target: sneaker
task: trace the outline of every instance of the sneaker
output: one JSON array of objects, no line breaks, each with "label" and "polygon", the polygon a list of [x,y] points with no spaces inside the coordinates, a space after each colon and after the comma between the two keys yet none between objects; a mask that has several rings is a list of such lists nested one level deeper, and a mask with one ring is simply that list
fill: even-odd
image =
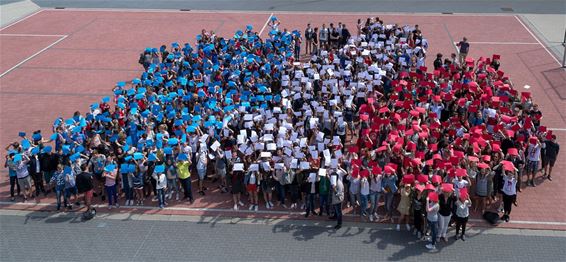
[{"label": "sneaker", "polygon": [[432,250],[436,250],[436,249],[435,245],[429,244],[427,244],[426,247],[427,249]]},{"label": "sneaker", "polygon": [[237,203],[241,206],[244,206],[244,203],[240,201]]},{"label": "sneaker", "polygon": [[417,232],[417,239],[421,239],[422,238],[422,234],[419,230],[419,232]]},{"label": "sneaker", "polygon": [[120,207],[118,203],[116,203],[115,206],[115,208],[119,208]]},{"label": "sneaker", "polygon": [[108,205],[108,209],[112,209],[112,206],[110,205]]},{"label": "sneaker", "polygon": [[159,205],[160,210],[161,209],[164,209],[164,206],[163,205]]},{"label": "sneaker", "polygon": [[301,209],[305,209],[306,207],[305,203],[304,205],[303,203],[301,206]]},{"label": "sneaker", "polygon": [[157,196],[156,196],[154,197],[153,197],[151,201],[153,202],[157,202],[158,200]]},{"label": "sneaker", "polygon": [[462,235],[461,238],[462,241],[465,241],[466,239],[465,235]]},{"label": "sneaker", "polygon": [[270,205],[272,209],[274,206],[274,205],[271,201],[268,202]]},{"label": "sneaker", "polygon": [[396,231],[400,231],[400,226],[398,223],[396,226]]},{"label": "sneaker", "polygon": [[284,204],[281,205],[281,206],[286,209],[289,208]]},{"label": "sneaker", "polygon": [[406,224],[406,229],[407,231],[411,231],[411,226],[410,228],[409,224]]},{"label": "sneaker", "polygon": [[339,230],[342,226],[341,225],[337,225],[333,228],[336,230]]},{"label": "sneaker", "polygon": [[238,205],[236,204],[235,203],[233,208],[236,212],[238,209]]},{"label": "sneaker", "polygon": [[250,205],[249,209],[250,211],[254,209],[254,205]]},{"label": "sneaker", "polygon": [[179,195],[177,193],[175,200],[178,201],[179,201]]},{"label": "sneaker", "polygon": [[416,229],[417,228],[413,229],[412,234],[415,235],[416,235],[417,231]]},{"label": "sneaker", "polygon": [[372,222],[374,221],[373,215],[370,215],[369,217],[369,221]]},{"label": "sneaker", "polygon": [[270,209],[270,206],[268,202],[265,203],[266,209]]},{"label": "sneaker", "polygon": [[259,205],[255,205],[254,211],[258,211],[259,209]]},{"label": "sneaker", "polygon": [[455,240],[458,240],[459,238],[458,234],[455,235]]},{"label": "sneaker", "polygon": [[11,197],[11,201],[14,202],[15,201],[15,197]]}]

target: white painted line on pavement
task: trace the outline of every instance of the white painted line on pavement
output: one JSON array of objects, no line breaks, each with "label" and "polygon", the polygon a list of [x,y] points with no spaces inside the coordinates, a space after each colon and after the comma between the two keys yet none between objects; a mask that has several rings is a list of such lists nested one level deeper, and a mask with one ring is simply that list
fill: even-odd
[{"label": "white painted line on pavement", "polygon": [[[469,42],[467,43],[474,44],[478,44],[495,45],[537,45],[540,43],[532,42]],[[453,42],[456,44],[459,42]]]},{"label": "white painted line on pavement", "polygon": [[0,36],[5,36],[22,37],[63,37],[68,35],[60,35],[42,34],[8,34],[0,33]]},{"label": "white painted line on pavement", "polygon": [[561,63],[548,49],[538,38],[523,22],[516,14],[514,17],[525,29],[544,49],[560,66],[562,65]]},{"label": "white painted line on pavement", "polygon": [[53,46],[57,44],[66,38],[67,38],[68,35],[63,35],[61,38],[44,48],[39,51],[35,53],[29,57],[23,60],[14,66],[7,70],[1,74],[0,73],[0,78],[9,73],[20,66],[21,65],[37,56]]},{"label": "white painted line on pavement", "polygon": [[259,33],[260,38],[262,34],[265,29],[273,16],[273,14],[272,12],[263,26]]},{"label": "white painted line on pavement", "polygon": [[31,17],[44,11],[44,9],[41,9],[37,11],[16,21],[12,22],[14,23],[9,24],[4,27],[0,29],[0,31],[2,31],[21,22],[22,22]]},{"label": "white painted line on pavement", "polygon": [[557,131],[566,131],[566,128],[547,128],[548,130]]},{"label": "white painted line on pavement", "polygon": [[[279,14],[292,15],[296,14],[301,15],[337,15],[341,16],[362,15],[367,15],[371,16],[380,15],[386,15],[396,16],[400,15],[415,16],[443,17],[458,16],[487,17],[501,17],[512,16],[512,14],[496,13],[492,14],[484,13],[479,14],[477,13],[456,13],[450,14],[428,13],[398,12],[347,12],[325,11],[274,11],[273,14]],[[148,8],[144,9],[142,8],[138,9],[132,8],[71,8],[57,9],[45,9],[48,11],[64,12],[69,11],[92,12],[131,12],[135,13],[138,12],[161,13],[234,13],[257,14],[269,14],[271,11],[259,11],[237,10],[220,10],[192,9],[189,11],[174,9],[152,9]]]}]

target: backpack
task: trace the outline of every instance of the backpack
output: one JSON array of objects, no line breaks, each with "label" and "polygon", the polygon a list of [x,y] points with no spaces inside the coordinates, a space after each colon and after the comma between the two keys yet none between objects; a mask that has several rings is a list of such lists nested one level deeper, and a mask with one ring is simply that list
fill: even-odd
[{"label": "backpack", "polygon": [[139,58],[138,63],[143,65],[145,61],[145,57],[144,53],[141,53]]}]

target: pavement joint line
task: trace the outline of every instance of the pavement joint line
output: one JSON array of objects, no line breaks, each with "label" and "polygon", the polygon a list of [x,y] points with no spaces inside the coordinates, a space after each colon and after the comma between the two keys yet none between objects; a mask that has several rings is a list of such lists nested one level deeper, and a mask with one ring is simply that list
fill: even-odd
[{"label": "pavement joint line", "polygon": [[530,28],[526,26],[519,16],[515,15],[514,16],[515,18],[525,29],[544,49],[561,67],[562,65],[561,63],[550,51],[538,38],[530,29]]},{"label": "pavement joint line", "polygon": [[267,26],[269,22],[273,16],[273,13],[271,13],[267,19],[265,23],[261,29],[259,33],[259,35],[260,37]]},{"label": "pavement joint line", "polygon": [[[456,16],[494,17],[505,17],[514,16],[513,14],[499,13],[454,13],[449,15],[436,12],[414,13],[416,12],[369,12],[365,11],[361,12],[347,12],[325,11],[273,11],[274,14],[281,14],[285,15],[289,14],[312,15],[321,15],[325,14],[332,15],[341,15],[345,16],[358,15],[400,15],[423,16],[437,17]],[[127,8],[68,8],[62,9],[46,8],[43,10],[59,12],[74,11],[97,12],[135,12],[164,13],[234,13],[257,14],[268,14],[272,11],[258,11],[236,10],[208,10],[204,9],[200,10],[196,9],[191,9],[191,11],[182,11],[178,9],[147,9],[139,8],[141,9]]]},{"label": "pavement joint line", "polygon": [[[259,214],[284,215],[303,215],[305,212],[281,211],[276,211],[262,210],[256,211],[244,210],[240,210],[236,211],[232,209],[212,208],[202,208],[180,207],[167,207],[163,210],[182,211],[201,211],[218,212],[226,214],[233,213]],[[547,225],[566,226],[566,222],[548,221],[532,221],[516,220],[512,220],[508,223],[517,224],[542,225]],[[12,202],[0,201],[0,205],[9,205],[32,206],[53,206],[56,204],[44,203],[16,203]],[[118,209],[134,209],[155,210],[159,210],[159,208],[155,206],[147,206],[122,206]],[[103,209],[108,206],[104,204],[97,204],[92,206],[99,209]],[[483,219],[476,219],[470,218],[469,221],[474,222],[483,222]],[[359,215],[348,214],[344,214],[343,217],[359,217]]]},{"label": "pavement joint line", "polygon": [[[331,228],[335,226],[335,221],[309,221],[289,219],[255,218],[242,218],[211,216],[179,215],[145,214],[137,214],[133,215],[121,213],[117,214],[103,214],[96,215],[95,220],[136,221],[151,221],[174,222],[185,222],[205,224],[217,224],[232,225],[236,224],[247,225],[259,225],[279,227],[318,227]],[[535,229],[519,229],[499,228],[479,229],[471,227],[466,230],[471,235],[485,234],[494,235],[546,236],[555,237],[566,237],[566,231],[547,230]],[[56,218],[78,218],[82,215],[75,213],[61,213],[32,211],[12,210],[0,210],[0,216],[19,216],[39,219]],[[394,231],[394,224],[371,224],[356,222],[344,221],[343,227],[360,228],[367,228]]]},{"label": "pavement joint line", "polygon": [[[486,42],[468,42],[471,44],[477,44],[496,45],[539,45],[539,43],[535,42],[495,42],[497,41],[493,42],[488,41]],[[455,44],[458,42],[454,42]]]},{"label": "pavement joint line", "polygon": [[43,34],[22,34],[0,33],[0,36],[6,36],[23,37],[63,37],[68,35],[61,35]]},{"label": "pavement joint line", "polygon": [[20,66],[30,60],[47,50],[51,47],[57,44],[67,38],[68,35],[63,35],[63,36],[58,39],[58,40],[52,43],[46,47],[37,52],[25,59],[20,62],[14,66],[7,70],[1,74],[0,73],[0,78],[1,78],[12,71]]},{"label": "pavement joint line", "polygon": [[0,31],[2,31],[11,27],[32,17],[44,11],[44,9],[41,9],[24,17],[5,26],[0,29]]}]

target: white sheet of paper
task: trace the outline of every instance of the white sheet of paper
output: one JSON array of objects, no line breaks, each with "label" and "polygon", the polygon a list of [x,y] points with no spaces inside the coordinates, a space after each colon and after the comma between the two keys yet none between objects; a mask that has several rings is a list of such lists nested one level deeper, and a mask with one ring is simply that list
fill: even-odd
[{"label": "white sheet of paper", "polygon": [[235,163],[233,167],[233,171],[244,171],[244,164],[242,163]]},{"label": "white sheet of paper", "polygon": [[284,168],[284,163],[275,163],[275,169],[279,170],[283,170]]},{"label": "white sheet of paper", "polygon": [[267,144],[267,150],[269,151],[273,151],[277,150],[277,145],[274,143],[271,143]]},{"label": "white sheet of paper", "polygon": [[318,175],[321,176],[326,176],[327,174],[327,170],[322,168],[320,170],[319,168]]},{"label": "white sheet of paper", "polygon": [[310,167],[310,162],[305,161],[301,161],[300,164],[300,168],[303,169],[309,169]]},{"label": "white sheet of paper", "polygon": [[259,165],[257,164],[251,164],[249,167],[249,171],[259,171]]},{"label": "white sheet of paper", "polygon": [[210,147],[212,151],[217,151],[220,146],[220,143],[217,141],[215,141]]}]

